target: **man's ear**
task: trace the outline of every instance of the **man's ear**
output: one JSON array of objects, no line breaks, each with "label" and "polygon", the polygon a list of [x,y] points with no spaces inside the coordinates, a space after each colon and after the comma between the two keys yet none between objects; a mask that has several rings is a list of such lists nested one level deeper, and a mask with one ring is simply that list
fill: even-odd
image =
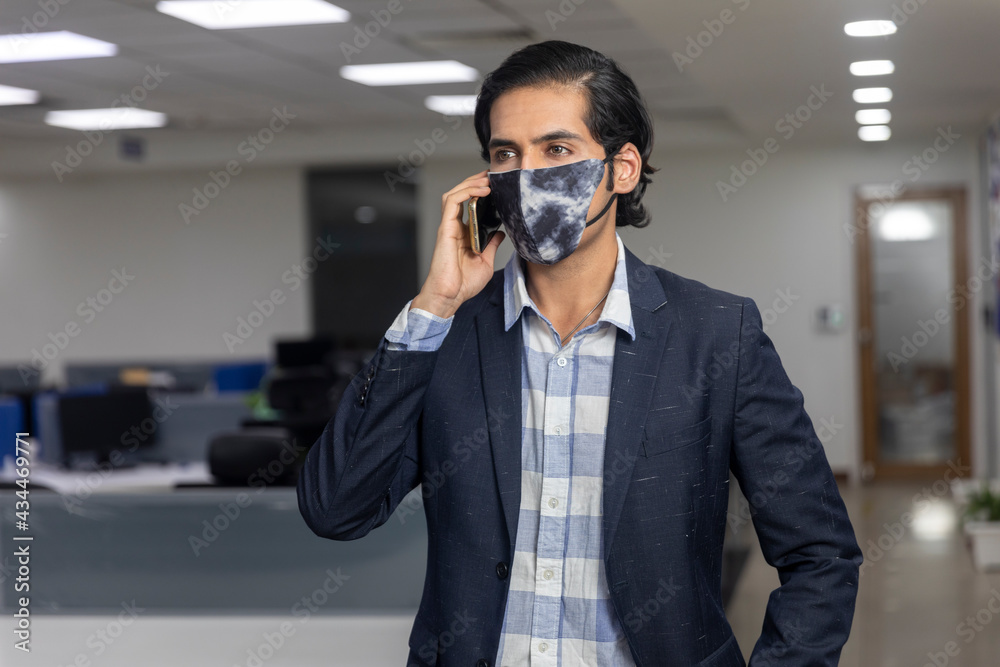
[{"label": "man's ear", "polygon": [[635,145],[630,142],[626,142],[617,153],[613,159],[614,168],[613,191],[620,194],[630,193],[639,182],[642,166],[642,159]]}]

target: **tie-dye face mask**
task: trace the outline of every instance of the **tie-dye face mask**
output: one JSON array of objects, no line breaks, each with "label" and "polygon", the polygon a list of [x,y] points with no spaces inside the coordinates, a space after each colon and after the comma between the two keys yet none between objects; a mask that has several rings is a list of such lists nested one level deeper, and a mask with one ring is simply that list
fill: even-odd
[{"label": "tie-dye face mask", "polygon": [[613,156],[603,159],[593,158],[558,166],[533,169],[518,169],[488,174],[495,209],[518,253],[525,259],[534,263],[548,265],[554,264],[569,256],[576,250],[585,228],[605,214],[617,195],[613,194],[603,209],[590,222],[585,219],[595,192],[604,178],[604,166]]}]

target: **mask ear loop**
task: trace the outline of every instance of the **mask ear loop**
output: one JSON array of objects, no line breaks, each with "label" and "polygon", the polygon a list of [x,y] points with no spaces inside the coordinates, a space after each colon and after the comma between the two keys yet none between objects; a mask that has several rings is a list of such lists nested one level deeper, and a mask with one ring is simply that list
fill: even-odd
[{"label": "mask ear loop", "polygon": [[[585,227],[588,227],[596,222],[605,215],[617,197],[619,193],[614,193],[609,199],[606,204],[596,216],[588,222],[585,223]],[[601,163],[606,163],[614,157],[614,154],[603,159]],[[601,181],[603,184],[603,176]]]}]

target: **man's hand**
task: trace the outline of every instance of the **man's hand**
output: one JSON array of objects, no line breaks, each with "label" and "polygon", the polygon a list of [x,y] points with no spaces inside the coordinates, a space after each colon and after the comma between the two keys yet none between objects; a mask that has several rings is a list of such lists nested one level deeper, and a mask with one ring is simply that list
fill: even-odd
[{"label": "man's hand", "polygon": [[475,253],[470,246],[467,227],[462,222],[463,203],[473,197],[484,197],[490,192],[487,170],[466,179],[442,196],[442,217],[428,275],[418,295],[412,301],[411,308],[420,308],[443,318],[451,317],[463,302],[479,293],[492,276],[494,259],[498,247],[506,236],[501,230],[496,233],[480,254]]}]

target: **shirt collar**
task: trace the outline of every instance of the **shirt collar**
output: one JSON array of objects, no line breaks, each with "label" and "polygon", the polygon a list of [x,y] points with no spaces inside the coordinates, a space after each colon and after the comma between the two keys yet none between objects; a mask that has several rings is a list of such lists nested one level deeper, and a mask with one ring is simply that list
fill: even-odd
[{"label": "shirt collar", "polygon": [[[598,322],[607,321],[627,333],[635,340],[635,332],[633,324],[627,277],[624,244],[616,231],[617,257],[612,285]],[[515,251],[504,268],[504,328],[507,332],[520,316],[523,309],[529,306],[537,315],[542,316],[527,292],[522,260]]]}]

